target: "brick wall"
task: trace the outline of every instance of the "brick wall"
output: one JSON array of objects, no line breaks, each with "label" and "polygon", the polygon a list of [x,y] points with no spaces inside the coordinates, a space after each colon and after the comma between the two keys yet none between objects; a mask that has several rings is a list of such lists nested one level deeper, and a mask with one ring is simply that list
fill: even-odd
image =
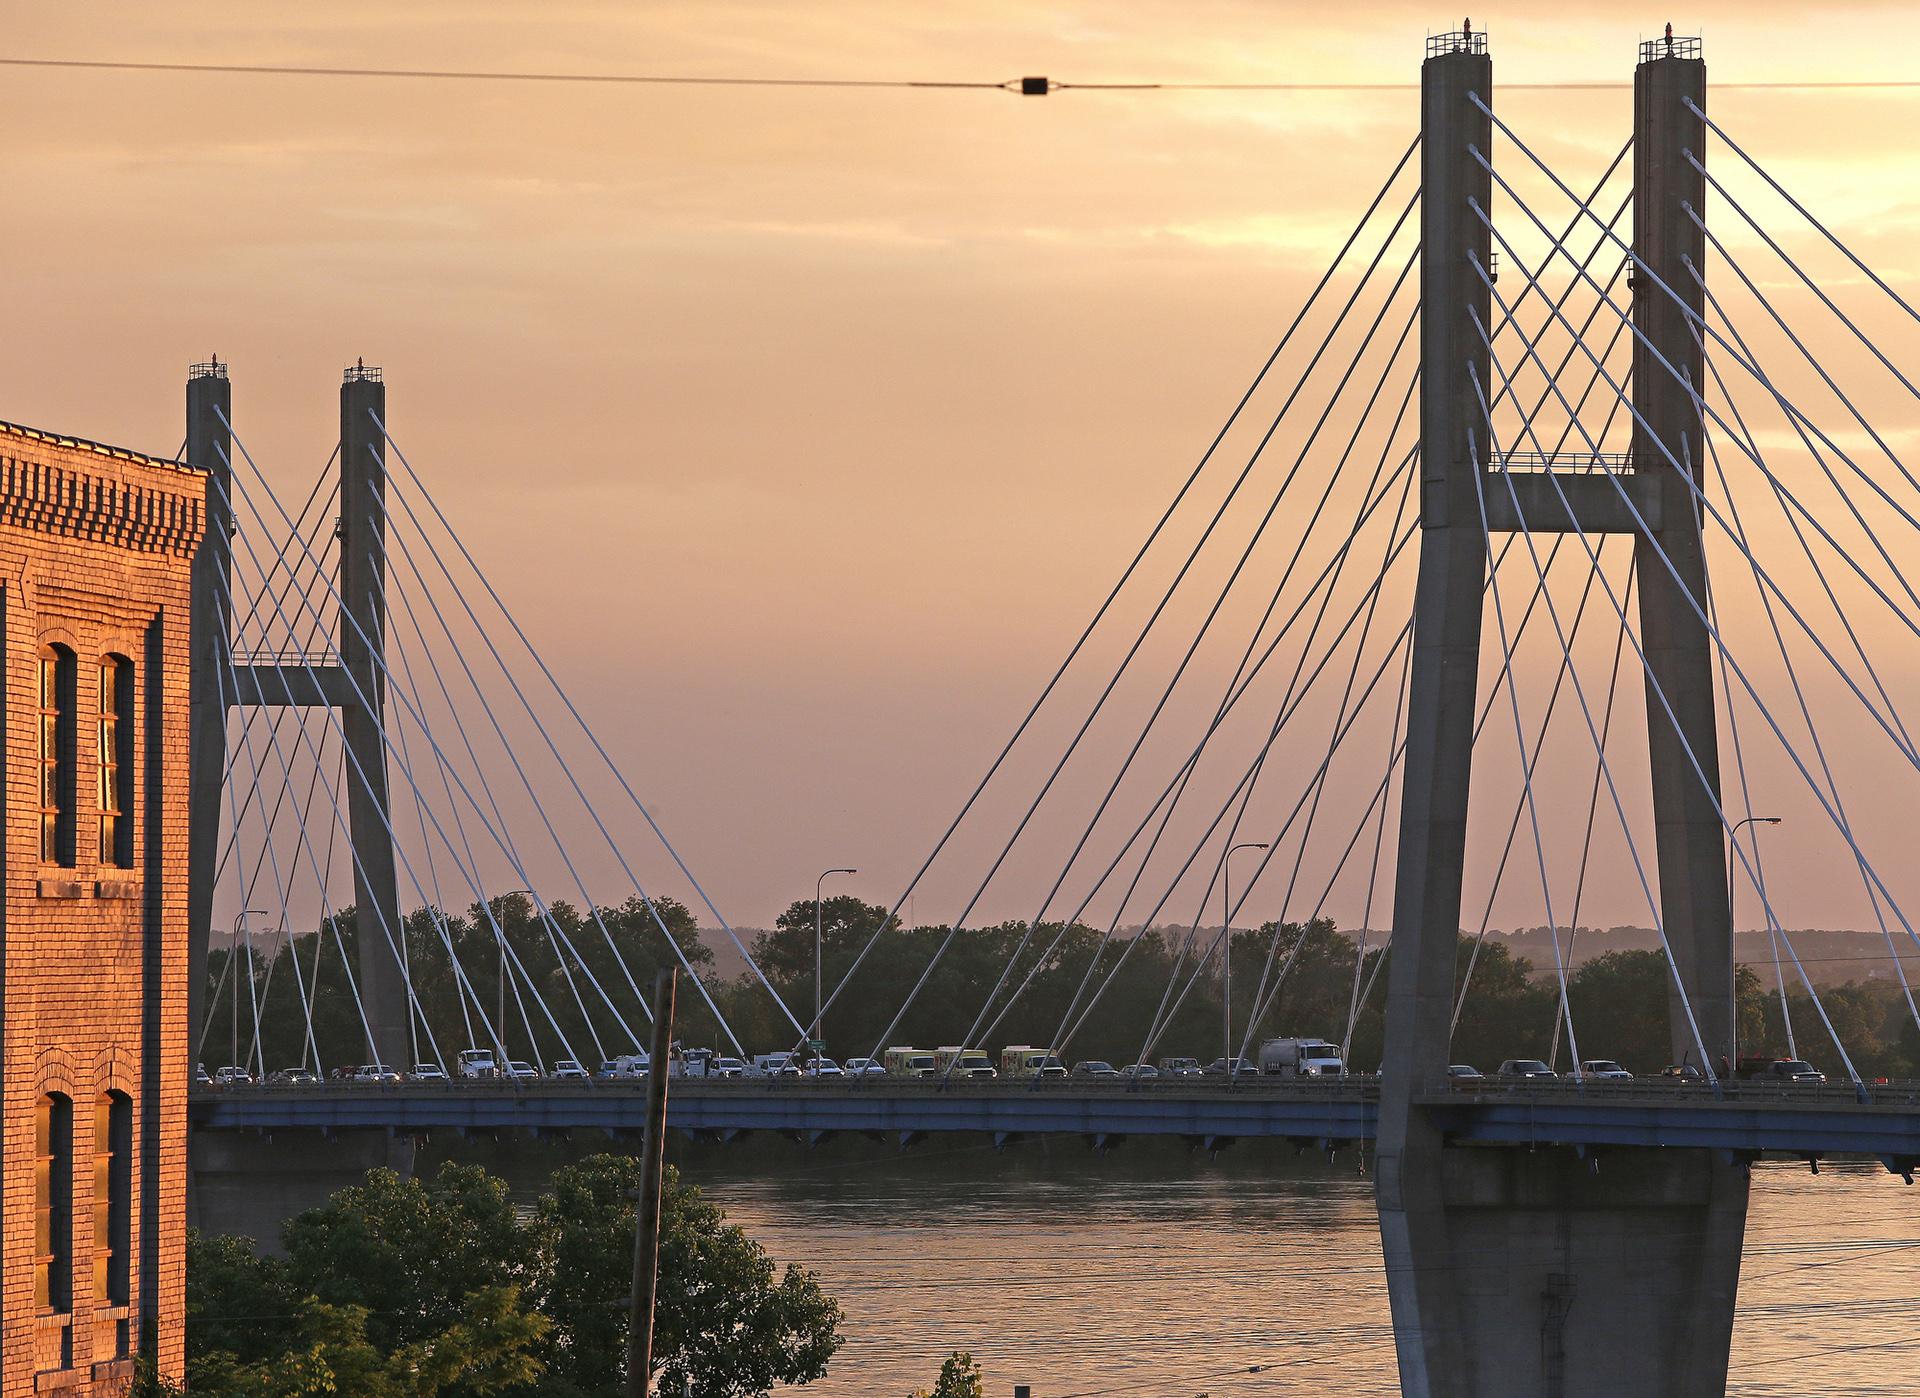
[{"label": "brick wall", "polygon": [[[103,1394],[123,1391],[131,1368],[124,1353],[153,1352],[167,1376],[182,1372],[185,1202],[187,772],[190,563],[202,526],[204,477],[189,468],[0,423],[0,640],[6,694],[0,722],[6,762],[0,788],[4,901],[0,906],[0,1269],[0,1398],[44,1392]],[[48,645],[63,646],[74,655],[74,864],[58,868],[42,862],[39,770],[38,661]],[[49,1315],[35,1300],[36,1125],[40,1099],[53,1091],[72,1102],[72,1147],[63,1178],[70,1188],[71,1312]],[[131,1099],[131,1255],[124,1311],[94,1293],[95,1105],[109,1091]],[[130,819],[134,822],[133,865],[124,869],[100,864],[95,765],[100,660],[124,657],[134,682]]]}]

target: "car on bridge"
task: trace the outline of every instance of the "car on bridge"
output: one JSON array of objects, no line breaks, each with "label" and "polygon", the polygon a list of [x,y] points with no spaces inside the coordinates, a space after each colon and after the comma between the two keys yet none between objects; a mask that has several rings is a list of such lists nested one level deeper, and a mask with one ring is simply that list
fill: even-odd
[{"label": "car on bridge", "polygon": [[395,1084],[402,1082],[401,1074],[385,1065],[377,1063],[362,1065],[355,1069],[351,1080],[357,1083]]},{"label": "car on bridge", "polygon": [[748,1064],[742,1059],[732,1056],[716,1056],[709,1060],[704,1076],[723,1079],[736,1079],[745,1076],[748,1071]]},{"label": "car on bridge", "polygon": [[589,1074],[579,1062],[569,1059],[561,1059],[554,1063],[550,1076],[556,1079],[575,1080],[589,1080]]},{"label": "car on bridge", "polygon": [[1260,1072],[1259,1065],[1252,1059],[1237,1057],[1229,1059],[1223,1057],[1215,1060],[1202,1070],[1203,1076],[1224,1077],[1259,1076]]},{"label": "car on bridge", "polygon": [[1471,1064],[1448,1064],[1446,1074],[1449,1085],[1467,1084],[1485,1081],[1485,1075]]},{"label": "car on bridge", "polygon": [[831,1058],[822,1055],[816,1057],[806,1065],[804,1072],[806,1076],[818,1078],[838,1078],[845,1075],[841,1067]]},{"label": "car on bridge", "polygon": [[1558,1074],[1548,1065],[1539,1059],[1509,1059],[1502,1062],[1495,1075],[1499,1079],[1512,1081],[1557,1080]]},{"label": "car on bridge", "polygon": [[1827,1081],[1826,1075],[1804,1060],[1792,1059],[1774,1060],[1760,1076],[1764,1081],[1811,1085],[1824,1085]]},{"label": "car on bridge", "polygon": [[1106,1078],[1120,1079],[1123,1075],[1108,1062],[1101,1060],[1084,1060],[1075,1064],[1070,1072],[1072,1077]]},{"label": "car on bridge", "polygon": [[312,1071],[304,1067],[289,1067],[274,1071],[266,1079],[267,1085],[288,1086],[318,1085],[320,1078]]},{"label": "car on bridge", "polygon": [[1198,1058],[1179,1056],[1166,1056],[1161,1058],[1159,1065],[1161,1075],[1174,1078],[1196,1077],[1203,1076],[1203,1070]]},{"label": "car on bridge", "polygon": [[507,1076],[514,1081],[536,1081],[542,1076],[540,1072],[526,1061],[516,1060],[509,1060],[507,1067]]},{"label": "car on bridge", "polygon": [[1604,1059],[1594,1059],[1582,1061],[1580,1073],[1582,1078],[1603,1081],[1632,1081],[1635,1076],[1616,1061]]},{"label": "car on bridge", "polygon": [[439,1065],[432,1063],[419,1063],[413,1065],[407,1076],[412,1082],[442,1084],[450,1082],[449,1076]]},{"label": "car on bridge", "polygon": [[1706,1080],[1700,1068],[1691,1064],[1670,1064],[1663,1068],[1660,1075],[1669,1085],[1703,1085]]},{"label": "car on bridge", "polygon": [[215,1080],[205,1067],[204,1063],[196,1063],[193,1072],[193,1084],[197,1087],[209,1087],[214,1085]]},{"label": "car on bridge", "polygon": [[1155,1066],[1148,1063],[1136,1063],[1124,1069],[1122,1075],[1130,1080],[1138,1081],[1156,1079],[1161,1076],[1160,1070]]},{"label": "car on bridge", "polygon": [[759,1077],[800,1076],[801,1070],[792,1052],[783,1051],[775,1053],[756,1055],[746,1071],[746,1076]]},{"label": "car on bridge", "polygon": [[213,1080],[215,1085],[222,1087],[251,1085],[255,1079],[247,1068],[236,1065],[226,1065],[217,1070]]},{"label": "car on bridge", "polygon": [[844,1071],[846,1075],[854,1077],[877,1076],[885,1076],[886,1068],[881,1062],[869,1057],[855,1057],[847,1060]]}]

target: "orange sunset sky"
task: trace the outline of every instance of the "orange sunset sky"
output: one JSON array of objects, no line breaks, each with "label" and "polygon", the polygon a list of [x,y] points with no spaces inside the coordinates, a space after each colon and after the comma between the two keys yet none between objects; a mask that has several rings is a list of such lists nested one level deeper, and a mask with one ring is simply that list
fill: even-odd
[{"label": "orange sunset sky", "polygon": [[[385,368],[394,434],[732,920],[763,925],[831,864],[861,867],[841,888],[884,902],[898,892],[1165,503],[1415,130],[1422,39],[1461,20],[1433,7],[1213,0],[1019,3],[334,3],[207,6],[12,5],[1,57],[802,77],[1399,84],[1372,91],[1114,93],[676,88],[8,69],[0,77],[8,297],[0,417],[171,455],[179,442],[184,368],[214,351],[232,364],[238,430],[295,505],[334,444],[338,373],[358,355]],[[1634,45],[1667,22],[1704,37],[1711,81],[1738,84],[1920,79],[1920,11],[1900,4],[1811,7],[1746,0],[1675,13],[1579,2],[1481,12],[1500,84],[1615,84],[1500,92],[1497,109],[1585,190],[1628,134]],[[1723,88],[1712,113],[1909,298],[1920,292],[1920,89]],[[1831,827],[1784,760],[1753,758],[1791,819],[1770,851],[1769,878],[1788,926],[1869,926],[1870,908]],[[1907,834],[1917,773],[1889,758],[1835,682],[1818,686],[1851,805],[1895,894],[1920,896]],[[1860,602],[1858,623],[1895,698],[1915,699],[1914,637]],[[954,917],[994,843],[982,833],[916,895],[915,921]],[[1897,450],[1914,441],[1920,405],[1882,377],[1857,398]],[[1050,876],[1041,858],[1015,862],[975,917],[1024,916]],[[1617,850],[1583,922],[1646,922],[1645,907]],[[1920,328],[1861,296],[1863,322],[1919,366]],[[1511,772],[1493,790],[1475,864],[1491,863],[1512,797]],[[1757,657],[1770,645],[1750,587],[1723,604]],[[1496,926],[1543,919],[1537,880],[1495,908]],[[1567,748],[1565,804],[1585,809],[1586,771]],[[1362,915],[1357,885],[1329,907],[1345,923]],[[1782,225],[1789,249],[1819,252],[1804,224]],[[1809,333],[1841,354],[1842,332],[1824,320]],[[1848,424],[1830,398],[1814,412],[1837,431]],[[651,852],[664,891],[689,896]],[[1009,829],[1013,797],[987,813]],[[1777,419],[1762,438],[1792,449]]]}]

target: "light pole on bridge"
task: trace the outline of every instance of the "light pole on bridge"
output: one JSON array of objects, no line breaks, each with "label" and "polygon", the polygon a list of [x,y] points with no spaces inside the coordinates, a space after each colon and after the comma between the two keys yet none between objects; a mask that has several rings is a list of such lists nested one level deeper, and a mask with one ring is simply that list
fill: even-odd
[{"label": "light pole on bridge", "polygon": [[1234,1076],[1231,995],[1231,926],[1232,904],[1230,894],[1230,865],[1232,853],[1242,849],[1269,849],[1268,842],[1243,842],[1230,846],[1223,861],[1222,874],[1223,904],[1223,934],[1222,943],[1223,965],[1223,1070],[1230,1080]]},{"label": "light pole on bridge", "polygon": [[[230,1064],[240,1065],[238,1045],[239,1014],[238,999],[239,975],[237,945],[244,935],[247,945],[247,964],[250,1000],[254,991],[252,957],[251,930],[246,925],[246,919],[253,915],[267,915],[268,910],[246,909],[237,914],[234,922],[233,937],[228,948],[232,973],[232,1038]],[[257,1007],[256,1009],[256,1041],[258,1038]]]},{"label": "light pole on bridge", "polygon": [[[508,1057],[505,1036],[507,1022],[505,1010],[509,956],[505,929],[495,917],[496,931],[500,941],[500,972],[498,986],[498,1034],[503,1056]],[[524,894],[530,899],[537,899],[537,895],[529,888],[520,888],[507,891],[496,896],[495,902],[500,903],[512,896]],[[503,1078],[512,1076],[510,1062],[502,1062],[498,1067],[498,1075]]]},{"label": "light pole on bridge", "polygon": [[853,875],[859,872],[853,868],[834,868],[823,871],[816,883],[815,996],[814,1014],[812,1024],[812,1038],[823,1041],[823,915],[822,892],[825,878],[838,874]]},{"label": "light pole on bridge", "polygon": [[[1733,851],[1737,851],[1739,831],[1747,825],[1779,825],[1783,818],[1778,816],[1755,816],[1750,815],[1734,823],[1729,833],[1728,888],[1729,923],[1729,946],[1732,953],[1729,958],[1730,1034],[1729,1075],[1738,1064],[1737,934],[1733,918],[1735,886]],[[1789,1048],[1789,1057],[1797,1057],[1790,1020],[1787,1015],[1784,981],[1778,970],[1777,947],[1770,908],[1762,907],[1768,921],[1770,940],[1775,947],[1776,961],[1776,978]],[[1762,889],[1764,902],[1764,884],[1759,880],[1757,872],[1758,847],[1755,843],[1756,879]]]}]

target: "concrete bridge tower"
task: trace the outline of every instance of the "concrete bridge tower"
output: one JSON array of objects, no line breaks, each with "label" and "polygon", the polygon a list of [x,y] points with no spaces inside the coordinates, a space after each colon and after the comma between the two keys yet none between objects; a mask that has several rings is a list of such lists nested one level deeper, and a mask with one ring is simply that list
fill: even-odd
[{"label": "concrete bridge tower", "polygon": [[[1745,1168],[1704,1149],[1624,1150],[1599,1155],[1448,1144],[1423,1103],[1449,1061],[1487,553],[1474,472],[1486,470],[1484,419],[1468,365],[1490,385],[1488,356],[1471,316],[1492,327],[1490,297],[1473,264],[1489,265],[1490,235],[1469,201],[1491,211],[1491,178],[1473,152],[1492,160],[1492,69],[1484,34],[1454,34],[1431,39],[1422,77],[1422,526],[1376,1185],[1402,1381],[1407,1398],[1565,1398],[1631,1392],[1650,1398],[1699,1398],[1724,1391],[1747,1200]],[[1631,494],[1658,541],[1638,541],[1662,917],[1704,1043],[1716,1055],[1731,1041],[1731,941],[1722,825],[1686,747],[1718,790],[1710,643],[1684,591],[1702,598],[1705,569],[1691,493],[1661,450],[1699,470],[1698,411],[1647,346],[1636,345],[1632,393],[1645,424],[1635,429]],[[1646,44],[1635,79],[1635,247],[1656,276],[1699,306],[1687,258],[1701,266],[1701,237],[1687,213],[1702,208],[1702,180],[1686,153],[1704,158],[1701,124],[1684,99],[1704,105],[1704,68],[1696,40]],[[1588,534],[1640,532],[1604,474],[1558,474],[1570,511],[1542,477],[1525,483],[1520,508],[1534,533],[1577,525]],[[1634,323],[1671,364],[1698,377],[1700,361],[1684,314],[1643,270],[1635,277]],[[1486,492],[1492,528],[1518,527],[1504,481]],[[1694,1043],[1675,992],[1672,1025],[1677,1056]],[[1659,694],[1664,694],[1687,737],[1684,746]]]},{"label": "concrete bridge tower", "polygon": [[226,762],[228,713],[256,708],[319,707],[338,709],[347,757],[344,785],[354,866],[359,992],[380,1061],[398,1069],[410,1064],[406,984],[395,950],[401,938],[383,732],[386,538],[385,391],[380,370],[360,363],[346,369],[340,391],[339,621],[335,637],[341,662],[310,656],[240,654],[227,664],[234,522],[230,385],[225,365],[197,366],[188,384],[187,460],[208,472],[206,533],[193,573],[189,892],[189,1024],[196,1039],[205,1020],[206,975]]}]

